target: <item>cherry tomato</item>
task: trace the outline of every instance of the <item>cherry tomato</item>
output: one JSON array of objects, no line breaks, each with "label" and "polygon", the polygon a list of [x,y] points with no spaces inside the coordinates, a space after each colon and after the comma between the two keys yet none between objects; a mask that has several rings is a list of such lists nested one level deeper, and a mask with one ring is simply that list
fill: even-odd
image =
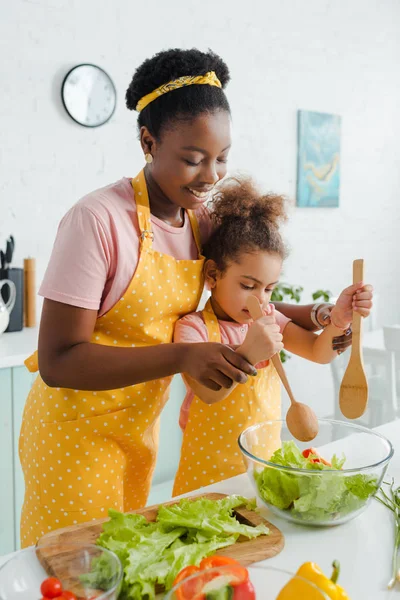
[{"label": "cherry tomato", "polygon": [[54,577],[50,577],[42,582],[40,589],[42,596],[47,598],[52,599],[56,598],[60,596],[62,592],[62,585],[59,579]]},{"label": "cherry tomato", "polygon": [[233,600],[256,600],[256,596],[254,587],[248,579],[247,581],[239,585],[233,587]]},{"label": "cherry tomato", "polygon": [[77,600],[77,598],[75,594],[69,591],[63,591],[60,597],[60,599],[65,600]]},{"label": "cherry tomato", "polygon": [[214,555],[203,559],[200,564],[200,570],[202,570],[221,566],[228,565],[236,565],[240,564],[235,559],[228,557],[218,555]]}]

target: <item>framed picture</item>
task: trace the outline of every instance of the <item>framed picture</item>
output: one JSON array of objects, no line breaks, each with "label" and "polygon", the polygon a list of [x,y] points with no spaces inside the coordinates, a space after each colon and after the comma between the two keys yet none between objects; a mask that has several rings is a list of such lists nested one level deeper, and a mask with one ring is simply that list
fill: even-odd
[{"label": "framed picture", "polygon": [[301,110],[298,113],[298,158],[297,181],[297,207],[339,207],[340,172],[340,144],[341,116]]}]

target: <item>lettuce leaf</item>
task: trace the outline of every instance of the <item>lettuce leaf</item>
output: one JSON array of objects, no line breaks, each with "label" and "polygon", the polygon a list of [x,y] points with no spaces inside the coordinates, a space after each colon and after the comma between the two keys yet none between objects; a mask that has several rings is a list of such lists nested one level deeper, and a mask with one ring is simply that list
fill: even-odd
[{"label": "lettuce leaf", "polygon": [[[263,525],[253,527],[239,523],[234,514],[234,509],[244,505],[253,509],[257,506],[255,500],[250,501],[242,496],[229,496],[216,501],[201,499],[193,501],[185,499],[174,505],[160,507],[156,522],[148,522],[143,516],[132,514],[124,514],[112,509],[108,512],[111,519],[103,524],[103,530],[96,543],[115,552],[121,560],[124,571],[124,579],[119,598],[123,600],[154,600],[156,596],[156,586],[163,586],[166,590],[170,589],[176,576],[182,568],[191,565],[198,565],[204,557],[214,554],[218,549],[234,544],[240,535],[250,538],[269,534],[268,528]],[[93,572],[88,576],[87,583],[98,589],[106,589],[107,575],[100,561],[93,564]]]},{"label": "lettuce leaf", "polygon": [[359,510],[378,489],[378,478],[373,475],[344,475],[339,472],[345,463],[345,457],[339,458],[334,454],[331,461],[332,466],[326,465],[321,462],[312,462],[313,455],[305,459],[300,450],[293,441],[283,442],[282,447],[273,454],[269,461],[278,465],[306,470],[319,471],[325,471],[322,475],[314,474],[310,476],[306,474],[287,472],[269,467],[254,473],[255,481],[261,497],[265,502],[274,506],[281,510],[288,510],[295,518],[314,523],[336,520],[351,512]]}]

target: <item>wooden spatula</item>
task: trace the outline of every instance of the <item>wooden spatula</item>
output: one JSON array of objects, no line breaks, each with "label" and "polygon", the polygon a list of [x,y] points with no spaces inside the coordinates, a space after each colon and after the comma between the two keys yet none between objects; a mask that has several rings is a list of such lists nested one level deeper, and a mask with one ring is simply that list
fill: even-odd
[{"label": "wooden spatula", "polygon": [[[287,426],[291,434],[297,439],[301,441],[306,442],[313,440],[318,433],[318,421],[316,416],[312,409],[306,405],[296,401],[293,394],[287,378],[286,373],[280,359],[279,352],[270,358],[288,394],[291,404],[286,416],[286,420]],[[247,307],[253,320],[256,320],[264,316],[258,300],[255,296],[250,296],[247,303]]]},{"label": "wooden spatula", "polygon": [[[342,414],[349,419],[356,419],[363,415],[366,409],[368,400],[368,384],[364,368],[362,352],[362,334],[363,320],[361,316],[358,312],[353,312],[352,333],[352,347],[349,362],[342,381],[339,394],[339,403]],[[353,283],[357,283],[363,281],[364,277],[364,263],[363,259],[358,259],[353,262]]]}]

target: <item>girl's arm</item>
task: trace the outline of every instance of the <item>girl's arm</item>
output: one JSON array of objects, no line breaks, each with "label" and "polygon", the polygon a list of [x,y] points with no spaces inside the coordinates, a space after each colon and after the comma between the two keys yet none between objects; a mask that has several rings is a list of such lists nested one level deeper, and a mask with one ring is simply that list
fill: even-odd
[{"label": "girl's arm", "polygon": [[327,326],[320,335],[306,330],[291,322],[285,327],[283,338],[284,348],[290,352],[308,360],[321,364],[325,364],[330,362],[337,356],[337,352],[332,347],[332,341],[334,337],[343,334],[343,330],[332,325]]},{"label": "girl's arm", "polygon": [[322,333],[318,335],[304,329],[293,323],[288,323],[283,334],[283,340],[285,348],[291,352],[314,362],[325,364],[330,362],[337,356],[337,352],[333,350],[332,343],[333,339],[340,335],[350,327],[353,310],[358,311],[364,318],[369,315],[372,304],[372,299],[373,291],[370,285],[363,285],[362,282],[345,289],[339,297],[337,303],[331,312],[331,324],[326,327]]},{"label": "girl's arm", "polygon": [[39,342],[39,370],[43,379],[48,386],[94,391],[120,388],[186,371],[194,379],[199,381],[204,385],[218,390],[222,387],[229,387],[234,382],[245,382],[247,378],[246,374],[252,374],[256,370],[245,359],[230,348],[221,344],[210,343],[194,344],[160,344],[152,346],[135,348],[100,345],[91,342],[97,317],[97,311],[79,308],[51,300],[45,299],[41,320]]}]

